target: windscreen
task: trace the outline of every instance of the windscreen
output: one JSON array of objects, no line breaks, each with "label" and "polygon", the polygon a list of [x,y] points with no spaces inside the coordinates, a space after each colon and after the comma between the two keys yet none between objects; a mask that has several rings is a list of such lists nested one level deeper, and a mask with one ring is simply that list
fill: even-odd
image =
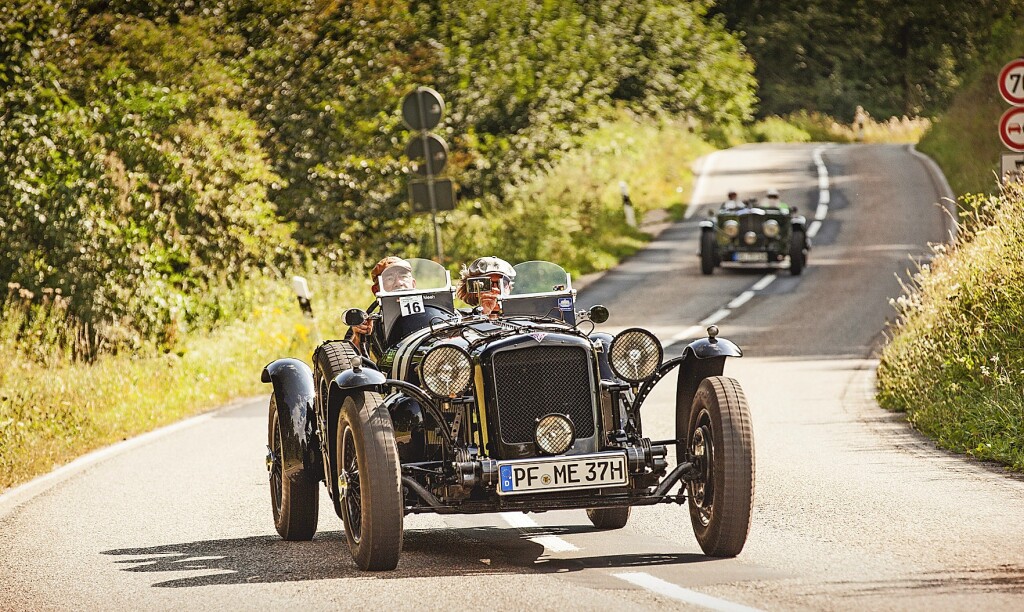
[{"label": "windscreen", "polygon": [[571,289],[569,275],[561,266],[547,261],[528,261],[513,266],[516,273],[512,289],[511,295],[539,294],[548,293],[564,293]]}]

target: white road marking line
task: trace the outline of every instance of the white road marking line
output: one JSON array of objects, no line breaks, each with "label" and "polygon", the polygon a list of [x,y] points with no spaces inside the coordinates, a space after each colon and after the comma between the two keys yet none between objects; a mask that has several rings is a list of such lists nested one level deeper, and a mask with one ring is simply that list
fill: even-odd
[{"label": "white road marking line", "polygon": [[715,324],[726,317],[731,314],[731,310],[725,308],[721,308],[700,322],[699,325],[706,326]]},{"label": "white road marking line", "polygon": [[677,585],[643,572],[625,572],[612,574],[612,576],[658,594],[683,602],[714,610],[732,612],[754,612],[760,609],[750,607],[681,587]]},{"label": "white road marking line", "polygon": [[815,220],[823,220],[827,216],[828,210],[828,206],[824,204],[819,204],[817,208],[815,216]]},{"label": "white road marking line", "polygon": [[58,482],[108,458],[176,432],[202,423],[227,410],[232,410],[254,398],[245,398],[230,403],[225,407],[184,420],[111,445],[97,450],[82,456],[50,472],[0,494],[0,518],[6,514],[49,488]]},{"label": "white road marking line", "polygon": [[819,205],[826,205],[830,203],[830,193],[827,189],[819,191]]},{"label": "white road marking line", "polygon": [[721,151],[716,151],[710,154],[702,165],[694,187],[690,202],[684,215],[684,218],[690,218],[697,208],[699,203],[703,202],[703,194],[706,183],[706,178],[713,167],[718,156]]},{"label": "white road marking line", "polygon": [[705,330],[701,325],[693,325],[674,335],[669,339],[672,341],[676,341],[694,338],[701,336]]},{"label": "white road marking line", "polygon": [[[555,552],[569,552],[579,550],[579,548],[573,544],[568,542],[557,536],[549,535],[544,535],[528,538],[534,542],[540,544],[546,549]],[[539,524],[530,517],[520,512],[503,512],[498,515],[513,528],[527,529],[540,527]]]},{"label": "white road marking line", "polygon": [[751,287],[751,290],[756,291],[760,291],[764,289],[777,279],[777,274],[768,274],[761,279]]},{"label": "white road marking line", "polygon": [[727,308],[732,309],[738,308],[755,296],[755,292],[751,290],[747,290],[742,293],[727,304]]},{"label": "white road marking line", "polygon": [[810,238],[814,238],[817,234],[821,227],[821,221],[815,219],[810,225],[807,230],[807,236]]}]

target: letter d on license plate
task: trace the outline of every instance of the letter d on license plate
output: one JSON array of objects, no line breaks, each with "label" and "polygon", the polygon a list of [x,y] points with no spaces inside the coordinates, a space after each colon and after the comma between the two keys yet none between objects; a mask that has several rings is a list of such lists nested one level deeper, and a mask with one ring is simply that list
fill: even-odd
[{"label": "letter d on license plate", "polygon": [[502,495],[561,491],[626,485],[628,481],[625,453],[612,453],[593,454],[505,461],[498,462],[499,480],[498,493]]}]

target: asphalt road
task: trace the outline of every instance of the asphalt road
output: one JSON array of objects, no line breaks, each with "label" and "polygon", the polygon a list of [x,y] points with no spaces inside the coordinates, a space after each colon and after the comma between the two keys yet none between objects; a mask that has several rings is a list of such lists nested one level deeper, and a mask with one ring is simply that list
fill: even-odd
[{"label": "asphalt road", "polygon": [[[774,186],[817,225],[808,267],[799,278],[782,271],[721,271],[707,278],[698,272],[696,216],[670,227],[647,249],[580,291],[579,305],[603,303],[613,312],[607,330],[640,324],[658,333],[674,355],[710,321],[745,350],[744,358],[729,361],[726,373],[740,381],[751,405],[756,448],[757,484],[752,529],[745,549],[736,559],[712,560],[700,554],[684,507],[657,506],[635,509],[629,526],[616,532],[594,532],[582,511],[461,517],[407,516],[404,552],[398,571],[369,575],[355,570],[343,541],[341,526],[323,494],[319,533],[311,543],[283,543],[273,529],[265,465],[266,398],[247,401],[83,461],[49,478],[0,497],[0,609],[436,609],[465,607],[514,610],[677,609],[1021,609],[1024,605],[1024,481],[940,451],[872,403],[874,357],[900,281],[948,232],[936,179],[904,146],[763,145],[739,147],[706,159],[697,201],[719,201],[731,187],[747,198]],[[645,434],[671,434],[674,376],[645,405]]]}]

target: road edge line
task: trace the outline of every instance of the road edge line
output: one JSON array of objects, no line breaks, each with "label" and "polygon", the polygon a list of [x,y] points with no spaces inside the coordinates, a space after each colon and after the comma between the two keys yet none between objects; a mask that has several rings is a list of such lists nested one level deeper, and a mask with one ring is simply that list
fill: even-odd
[{"label": "road edge line", "polygon": [[0,493],[0,519],[6,518],[23,505],[62,482],[105,460],[179,431],[198,425],[223,413],[236,409],[265,396],[252,396],[234,400],[218,408],[121,441],[92,451],[33,479]]}]

